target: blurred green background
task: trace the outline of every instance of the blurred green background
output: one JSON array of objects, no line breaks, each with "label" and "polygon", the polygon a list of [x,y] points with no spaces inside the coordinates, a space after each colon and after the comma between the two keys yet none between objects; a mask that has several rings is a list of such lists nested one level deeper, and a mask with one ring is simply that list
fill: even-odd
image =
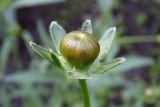
[{"label": "blurred green background", "polygon": [[68,32],[79,29],[83,21],[87,19],[91,19],[93,23],[93,33],[98,39],[104,32],[107,28],[115,26],[117,27],[117,34],[111,49],[107,58],[108,61],[116,57],[123,56],[126,58],[126,62],[120,66],[114,69],[110,72],[98,77],[88,80],[87,82],[89,86],[89,92],[91,99],[91,103],[92,107],[160,107],[160,61],[160,0],[0,0],[0,107],[83,107],[83,100],[79,89],[78,82],[69,77],[63,72],[57,72],[50,63],[43,59],[31,50],[28,43],[30,41],[34,41],[37,43],[49,48],[54,48],[50,38],[48,28],[49,24],[54,20],[58,21]]}]

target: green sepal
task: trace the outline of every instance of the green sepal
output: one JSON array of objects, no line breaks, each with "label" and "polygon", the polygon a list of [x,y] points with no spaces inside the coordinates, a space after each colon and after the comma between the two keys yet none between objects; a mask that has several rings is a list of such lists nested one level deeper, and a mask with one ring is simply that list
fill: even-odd
[{"label": "green sepal", "polygon": [[87,20],[83,23],[81,27],[81,31],[88,32],[86,33],[92,34],[92,25],[91,20],[87,19],[89,20]]},{"label": "green sepal", "polygon": [[113,27],[107,30],[106,31],[103,35],[99,41],[100,46],[101,48],[100,47],[100,52],[96,60],[96,61],[100,61],[104,59],[108,53],[109,50],[111,46],[113,40],[115,36],[116,30],[116,29],[117,28]]},{"label": "green sepal", "polygon": [[59,55],[51,49],[48,49],[50,53],[52,59],[52,63],[58,67],[61,68],[63,68],[63,66],[62,66],[60,58],[62,56]]},{"label": "green sepal", "polygon": [[106,72],[119,65],[123,63],[124,61],[125,63],[125,58],[117,58],[109,62],[105,63],[100,62],[96,62],[90,67],[90,71],[94,74],[100,74]]},{"label": "green sepal", "polygon": [[61,68],[61,63],[60,63],[58,54],[57,54],[50,49],[43,48],[42,46],[35,44],[37,43],[30,42],[30,46],[42,57],[48,60],[48,61],[52,63],[56,66]]},{"label": "green sepal", "polygon": [[73,68],[68,69],[67,71],[69,74],[71,76],[76,79],[91,79],[91,78],[103,73],[104,73],[121,64],[126,60],[123,58],[118,58],[116,59],[115,59],[107,63],[97,62],[93,63],[92,65],[85,69],[81,69]]},{"label": "green sepal", "polygon": [[59,49],[60,43],[63,38],[66,34],[66,31],[62,28],[64,27],[61,27],[56,21],[52,21],[54,22],[51,22],[50,27],[49,26],[51,37],[52,39],[56,50],[58,54],[60,54],[60,50]]}]

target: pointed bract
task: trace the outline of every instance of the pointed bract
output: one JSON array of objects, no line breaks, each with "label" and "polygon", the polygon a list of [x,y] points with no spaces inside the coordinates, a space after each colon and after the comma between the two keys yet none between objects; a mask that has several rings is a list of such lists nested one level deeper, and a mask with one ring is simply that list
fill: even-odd
[{"label": "pointed bract", "polygon": [[51,22],[50,27],[49,26],[51,37],[52,39],[56,50],[59,55],[60,53],[59,49],[60,43],[60,42],[66,34],[66,32],[56,21],[52,21],[54,22]]},{"label": "pointed bract", "polygon": [[[93,63],[93,65],[95,69],[92,70],[91,68],[91,71],[92,73],[96,74],[100,74],[106,72],[115,67],[123,63],[124,61],[125,63],[125,58],[121,57],[123,58],[117,58],[107,63],[96,62],[94,65]],[[94,71],[93,72],[93,70],[94,70]]]},{"label": "pointed bract", "polygon": [[113,40],[115,36],[116,31],[116,27],[113,27],[107,30],[106,31],[103,35],[99,41],[100,47],[100,53],[96,61],[100,61],[103,60],[103,59],[107,54],[111,46]]},{"label": "pointed bract", "polygon": [[57,66],[57,67],[61,67],[61,65],[57,54],[52,51],[42,47],[42,46],[35,44],[37,43],[30,42],[30,46],[42,57],[46,59],[50,62]]},{"label": "pointed bract", "polygon": [[81,27],[81,31],[82,31],[92,34],[92,25],[91,20],[87,19],[89,20],[87,20],[83,23]]}]

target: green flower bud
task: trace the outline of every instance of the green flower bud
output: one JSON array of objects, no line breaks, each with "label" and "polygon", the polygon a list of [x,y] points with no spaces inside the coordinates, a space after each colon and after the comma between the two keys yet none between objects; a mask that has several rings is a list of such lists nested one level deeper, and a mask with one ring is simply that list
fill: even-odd
[{"label": "green flower bud", "polygon": [[86,32],[78,31],[75,31],[68,33],[62,40],[60,44],[60,50],[61,54],[65,57],[70,64],[76,67],[80,68],[85,67],[92,63],[96,58],[98,55],[100,51],[100,46],[96,39],[90,34]]}]

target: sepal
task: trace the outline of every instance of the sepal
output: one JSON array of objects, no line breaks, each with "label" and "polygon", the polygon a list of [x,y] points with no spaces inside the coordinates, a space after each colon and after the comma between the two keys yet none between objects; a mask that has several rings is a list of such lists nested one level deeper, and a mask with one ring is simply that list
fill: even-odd
[{"label": "sepal", "polygon": [[50,49],[43,48],[42,46],[35,44],[37,43],[30,42],[30,46],[34,49],[32,50],[36,50],[34,51],[36,52],[42,57],[46,59],[50,62],[58,67],[61,67],[61,63],[60,63],[58,54],[57,54]]},{"label": "sepal", "polygon": [[124,61],[125,63],[125,58],[121,57],[123,58],[117,58],[111,61],[106,63],[100,62],[96,62],[92,65],[90,69],[93,74],[99,74],[104,73],[110,70],[123,63]]},{"label": "sepal", "polygon": [[111,46],[113,40],[115,36],[116,31],[116,27],[113,27],[107,30],[106,31],[102,36],[100,40],[99,39],[100,48],[101,46],[100,51],[100,53],[97,59],[96,60],[96,61],[100,61],[104,59],[108,53],[109,50]]},{"label": "sepal", "polygon": [[89,20],[87,20],[83,23],[81,27],[81,31],[82,31],[92,34],[92,24],[91,20],[87,19]]},{"label": "sepal", "polygon": [[60,42],[64,37],[66,35],[66,31],[62,28],[64,27],[60,27],[62,26],[60,25],[55,21],[54,21],[52,22],[51,23],[49,28],[50,30],[50,34],[53,41],[53,43],[58,54],[60,54],[59,45],[60,47]]}]

